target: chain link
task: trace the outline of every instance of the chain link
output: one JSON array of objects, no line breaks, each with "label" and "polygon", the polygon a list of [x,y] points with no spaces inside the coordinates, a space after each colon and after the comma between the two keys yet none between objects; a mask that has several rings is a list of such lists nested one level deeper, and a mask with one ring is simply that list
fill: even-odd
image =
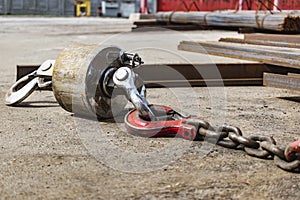
[{"label": "chain link", "polygon": [[215,143],[223,147],[234,149],[241,149],[245,151],[248,155],[264,159],[274,159],[275,165],[284,170],[291,172],[300,172],[300,160],[299,156],[295,156],[294,155],[292,159],[285,155],[285,151],[276,145],[276,142],[272,136],[265,135],[261,134],[253,134],[248,137],[243,136],[242,131],[237,127],[227,125],[223,125],[218,129],[213,128],[207,121],[201,120],[192,120],[187,122],[187,123],[196,127],[197,131],[197,135],[196,140],[204,140],[213,143]]}]

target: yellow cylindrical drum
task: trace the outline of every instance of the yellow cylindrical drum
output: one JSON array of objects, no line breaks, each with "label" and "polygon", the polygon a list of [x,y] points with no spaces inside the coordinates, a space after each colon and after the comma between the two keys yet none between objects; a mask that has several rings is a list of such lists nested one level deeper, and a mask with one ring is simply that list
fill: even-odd
[{"label": "yellow cylindrical drum", "polygon": [[95,115],[101,118],[111,118],[115,113],[123,110],[127,102],[125,95],[113,95],[112,97],[103,91],[103,85],[105,81],[103,79],[108,70],[120,65],[119,59],[120,49],[116,47],[105,47],[97,45],[83,44],[75,44],[65,49],[58,57],[54,67],[52,80],[53,90],[55,97],[60,105],[67,111],[82,115]]}]

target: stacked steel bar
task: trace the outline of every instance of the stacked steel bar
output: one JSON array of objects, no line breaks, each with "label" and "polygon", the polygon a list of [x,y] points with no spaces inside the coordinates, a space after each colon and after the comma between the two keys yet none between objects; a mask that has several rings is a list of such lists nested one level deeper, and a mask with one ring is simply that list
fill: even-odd
[{"label": "stacked steel bar", "polygon": [[183,41],[178,45],[178,49],[188,51],[227,57],[234,58],[250,60],[269,64],[283,68],[287,68],[289,73],[285,75],[287,73],[274,72],[280,74],[268,73],[264,73],[263,78],[263,85],[268,86],[296,90],[300,90],[300,73],[293,70],[300,70],[300,49],[299,43],[289,43],[276,40],[274,41],[256,40],[229,38],[221,38],[219,42],[205,42]]},{"label": "stacked steel bar", "polygon": [[296,48],[291,48],[274,46],[270,44],[271,46],[247,44],[240,44],[229,42],[201,42],[187,41],[183,41],[178,45],[178,49],[188,51],[201,53],[227,57],[255,61],[274,65],[283,66],[300,69],[300,49]]},{"label": "stacked steel bar", "polygon": [[[218,41],[221,42],[228,42],[233,43],[246,44],[261,45],[278,47],[282,47],[295,48],[300,49],[300,43],[291,43],[278,41],[262,40],[254,40],[248,39],[230,38],[222,38]],[[297,42],[300,42],[300,37],[299,35],[299,41]]]},{"label": "stacked steel bar", "polygon": [[299,43],[300,45],[300,34],[292,34],[294,35],[286,34],[267,34],[257,33],[253,33],[251,34],[244,34],[244,39],[247,40],[265,41],[277,42],[286,43]]},{"label": "stacked steel bar", "polygon": [[264,73],[263,78],[263,85],[266,86],[280,88],[295,90],[300,91],[300,74],[287,73],[289,74],[287,75],[278,74],[270,73]]},{"label": "stacked steel bar", "polygon": [[158,13],[153,15],[157,21],[164,22],[176,23],[180,23],[184,24],[189,23],[207,26],[235,27],[246,27],[262,29],[267,30],[296,32],[300,31],[300,16],[299,12],[277,12],[273,13],[262,11],[257,12],[253,11],[243,11],[239,12],[231,11],[217,11],[215,12],[164,12]]}]

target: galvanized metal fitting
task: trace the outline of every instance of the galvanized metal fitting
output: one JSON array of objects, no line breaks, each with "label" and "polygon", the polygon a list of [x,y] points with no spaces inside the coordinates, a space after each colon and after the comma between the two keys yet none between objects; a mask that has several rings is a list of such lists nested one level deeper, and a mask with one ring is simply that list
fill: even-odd
[{"label": "galvanized metal fitting", "polygon": [[136,74],[128,67],[122,67],[118,69],[117,70],[113,76],[113,81],[115,85],[119,88],[122,88],[127,98],[134,106],[139,112],[140,114],[143,118],[151,120],[151,119],[155,119],[155,115],[154,114],[150,108],[148,103],[145,97],[145,86],[143,85],[140,92],[138,90],[136,86],[135,85],[135,80]]}]

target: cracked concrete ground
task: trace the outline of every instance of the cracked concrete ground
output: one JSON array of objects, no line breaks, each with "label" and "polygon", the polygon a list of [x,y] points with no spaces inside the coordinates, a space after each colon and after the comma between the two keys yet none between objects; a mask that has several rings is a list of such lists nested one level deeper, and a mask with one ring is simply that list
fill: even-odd
[{"label": "cracked concrete ground", "polygon": [[[297,199],[300,195],[299,175],[286,172],[276,167],[273,160],[264,160],[248,156],[243,152],[212,145],[207,147],[207,143],[183,141],[179,138],[145,138],[132,136],[123,131],[123,123],[97,122],[91,123],[102,131],[98,136],[105,139],[98,149],[89,149],[89,144],[80,131],[85,127],[85,121],[63,110],[58,104],[50,91],[36,92],[18,107],[6,107],[3,101],[0,105],[1,112],[0,141],[0,194],[2,199],[165,199]],[[39,64],[47,59],[55,59],[62,49],[74,42],[115,44],[125,49],[138,50],[147,63],[160,63],[181,62],[185,59],[193,63],[222,62],[247,62],[243,61],[176,51],[177,42],[183,39],[208,40],[216,40],[222,37],[243,37],[232,31],[187,31],[178,33],[162,31],[153,31],[128,33],[132,23],[125,19],[75,18],[36,18],[0,17],[0,48],[1,61],[0,68],[2,75],[0,81],[1,97],[2,101],[7,90],[15,80],[17,64]],[[300,117],[300,92],[262,87],[227,87],[220,88],[154,89],[148,89],[148,102],[182,107],[188,112],[216,124],[225,123],[240,127],[246,137],[255,132],[273,136],[282,148],[299,137]],[[127,153],[125,158],[102,147],[113,146]],[[163,152],[161,159],[156,157],[151,160],[148,156],[154,151]],[[144,158],[133,163],[129,162],[140,153],[144,153]],[[163,155],[171,157],[166,163]],[[177,55],[184,57],[179,59]]]}]

